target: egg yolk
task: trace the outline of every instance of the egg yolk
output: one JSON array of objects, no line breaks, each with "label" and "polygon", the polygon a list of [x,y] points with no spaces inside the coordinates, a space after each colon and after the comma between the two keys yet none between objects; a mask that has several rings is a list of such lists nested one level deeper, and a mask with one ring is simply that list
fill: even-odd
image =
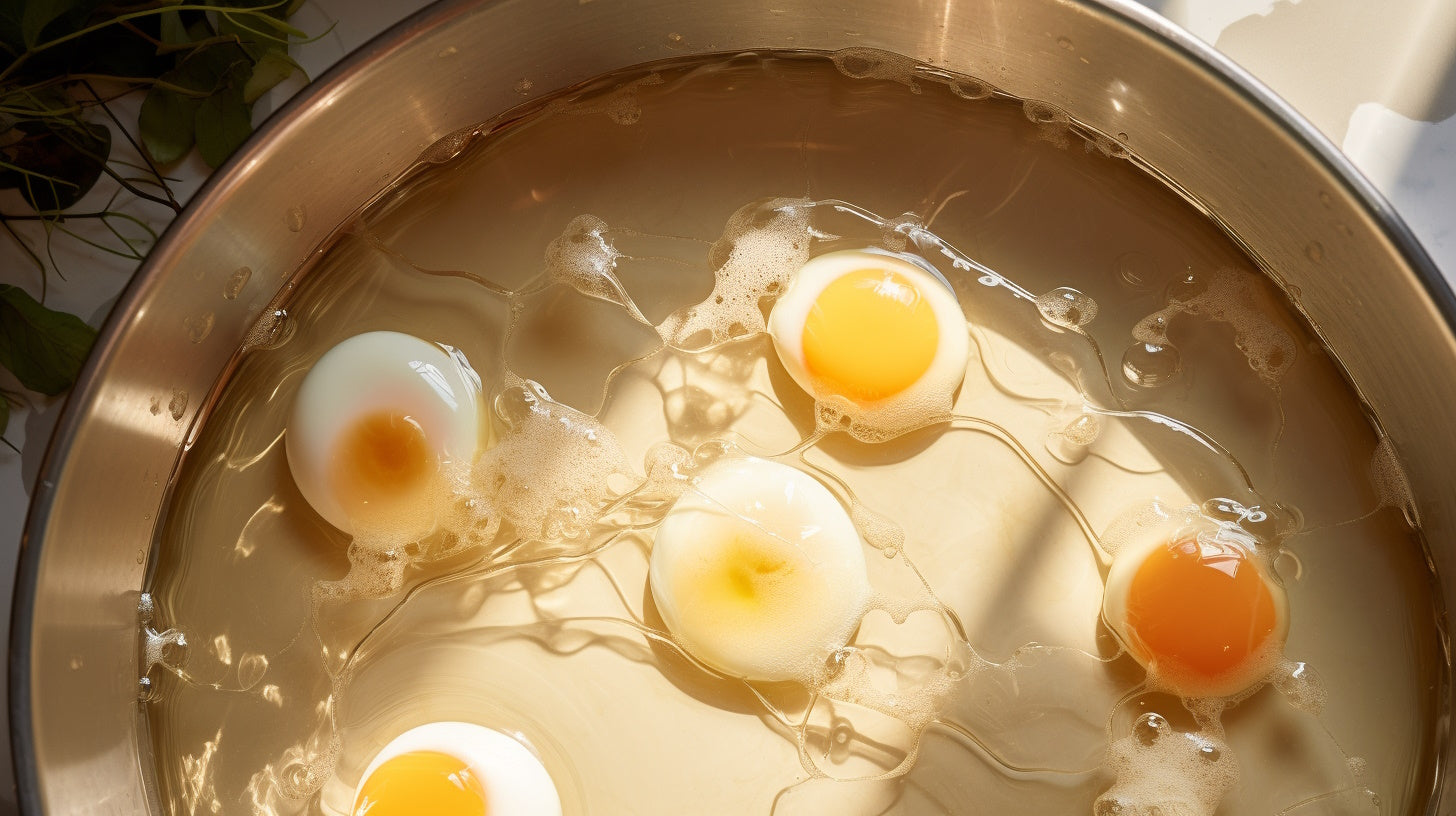
[{"label": "egg yolk", "polygon": [[1275,601],[1270,587],[1248,553],[1236,546],[1187,538],[1154,549],[1139,566],[1129,585],[1126,612],[1132,648],[1169,680],[1217,680],[1240,668],[1253,656],[1257,656],[1276,627]]},{"label": "egg yolk", "polygon": [[378,412],[359,418],[341,437],[332,462],[333,475],[340,502],[351,516],[366,516],[371,512],[386,509],[381,506],[414,496],[427,486],[431,476],[439,467],[423,430],[412,417],[392,412]]},{"label": "egg yolk", "polygon": [[483,816],[487,813],[485,789],[463,761],[448,754],[431,751],[416,751],[398,755],[384,762],[373,771],[359,789],[352,816],[416,816],[421,813],[436,816]]},{"label": "egg yolk", "polygon": [[783,546],[762,535],[746,533],[729,539],[718,557],[706,564],[700,573],[694,576],[692,593],[710,608],[721,611],[734,611],[740,614],[751,614],[772,602],[792,585],[797,566],[782,552]]},{"label": "egg yolk", "polygon": [[792,545],[747,524],[726,529],[704,529],[701,556],[684,562],[670,579],[680,598],[692,600],[682,605],[679,612],[682,630],[713,638],[721,645],[729,643],[753,652],[752,645],[781,638],[794,621],[812,618],[825,590],[807,559]]},{"label": "egg yolk", "polygon": [[807,370],[838,394],[860,401],[880,400],[903,391],[922,377],[931,365],[939,345],[939,332],[933,309],[913,283],[904,276],[888,269],[866,268],[843,275],[824,288],[815,301],[806,318],[801,342]]}]

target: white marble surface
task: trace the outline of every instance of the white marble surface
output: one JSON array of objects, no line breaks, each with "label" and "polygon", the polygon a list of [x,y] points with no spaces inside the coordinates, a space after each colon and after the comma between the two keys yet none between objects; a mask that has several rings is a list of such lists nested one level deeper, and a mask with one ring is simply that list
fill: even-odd
[{"label": "white marble surface", "polygon": [[[1387,196],[1452,282],[1456,280],[1456,2],[1439,0],[1141,0],[1146,5],[1220,49],[1289,101],[1347,153]],[[18,455],[0,446],[0,630],[7,633],[15,560],[32,485],[62,402],[32,395],[29,406],[13,411],[6,438],[22,450]],[[294,19],[306,31],[333,30],[319,41],[296,49],[295,56],[314,77],[345,54],[425,3],[421,0],[309,0]],[[79,314],[99,326],[129,275],[128,264],[86,256],[69,245],[58,244],[58,258],[68,273],[65,280],[52,279],[47,304]],[[0,242],[0,281],[38,291],[39,278],[12,246]],[[0,741],[0,813],[14,810],[7,741]],[[205,169],[195,157],[171,173],[184,179],[176,186],[180,199],[194,193]],[[302,85],[295,82],[276,89],[257,106],[260,119]],[[135,202],[126,209],[159,225],[165,210]],[[0,370],[0,385],[12,390],[19,386]],[[0,205],[12,210],[16,202],[0,199]],[[4,709],[0,707],[0,728],[6,727]]]}]

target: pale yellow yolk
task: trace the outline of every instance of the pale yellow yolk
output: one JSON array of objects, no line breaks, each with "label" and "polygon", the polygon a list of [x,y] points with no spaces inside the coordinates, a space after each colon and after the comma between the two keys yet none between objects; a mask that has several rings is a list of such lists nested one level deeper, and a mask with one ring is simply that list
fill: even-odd
[{"label": "pale yellow yolk", "polygon": [[808,561],[791,545],[752,527],[733,525],[736,529],[706,528],[701,558],[684,563],[673,578],[681,597],[693,599],[681,611],[684,630],[712,637],[719,646],[733,644],[732,648],[746,648],[764,638],[778,638],[799,619],[812,613],[810,607],[821,589]]},{"label": "pale yellow yolk", "polygon": [[939,346],[939,332],[933,309],[913,283],[894,271],[872,268],[853,271],[834,280],[819,295],[806,318],[802,339],[805,364],[811,374],[834,392],[858,401],[874,401],[895,395],[918,381],[930,367]]},{"label": "pale yellow yolk", "polygon": [[392,412],[380,412],[365,416],[357,421],[341,436],[332,461],[332,478],[340,502],[351,518],[376,519],[401,502],[416,498],[428,487],[431,478],[438,470],[438,462],[420,426],[413,418]]},{"label": "pale yellow yolk", "polygon": [[464,762],[448,754],[432,751],[416,751],[398,755],[384,762],[372,772],[359,789],[352,816],[485,816],[487,812],[485,790]]},{"label": "pale yellow yolk", "polygon": [[742,534],[729,540],[715,558],[693,577],[692,593],[714,609],[752,616],[772,601],[792,584],[796,568],[781,550],[784,546],[760,534]]}]

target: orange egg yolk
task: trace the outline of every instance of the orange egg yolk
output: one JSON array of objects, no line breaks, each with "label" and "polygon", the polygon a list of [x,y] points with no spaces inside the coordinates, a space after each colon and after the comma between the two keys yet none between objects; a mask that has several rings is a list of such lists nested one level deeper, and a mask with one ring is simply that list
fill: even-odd
[{"label": "orange egg yolk", "polygon": [[1269,584],[1248,552],[1239,547],[1221,542],[1201,542],[1190,537],[1154,549],[1139,566],[1129,585],[1126,610],[1130,647],[1162,677],[1177,685],[1180,680],[1196,685],[1225,679],[1260,655],[1277,625],[1275,601]]},{"label": "orange egg yolk", "polygon": [[464,762],[448,754],[431,751],[416,751],[398,755],[384,762],[372,772],[359,790],[351,816],[419,816],[424,813],[433,816],[484,816],[487,812],[485,789]]},{"label": "orange egg yolk", "polygon": [[939,332],[933,309],[913,283],[903,275],[890,270],[870,268],[857,270],[833,280],[817,297],[806,318],[801,340],[807,370],[833,392],[857,401],[875,401],[895,395],[918,381],[929,368],[939,346]]},{"label": "orange egg yolk", "polygon": [[427,487],[433,474],[438,471],[438,462],[420,425],[411,417],[393,412],[378,412],[361,417],[341,436],[332,461],[333,480],[340,502],[351,516],[367,518],[386,510],[388,506],[416,496]]}]

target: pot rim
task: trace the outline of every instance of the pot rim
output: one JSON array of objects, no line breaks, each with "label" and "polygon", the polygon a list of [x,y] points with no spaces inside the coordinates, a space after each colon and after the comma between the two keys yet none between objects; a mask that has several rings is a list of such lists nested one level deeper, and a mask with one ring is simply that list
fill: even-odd
[{"label": "pot rim", "polygon": [[[99,398],[103,385],[97,372],[114,351],[129,314],[158,284],[155,271],[182,235],[190,233],[208,204],[241,175],[275,134],[303,120],[313,108],[356,75],[410,41],[416,35],[448,24],[453,17],[504,3],[509,0],[437,0],[381,32],[339,60],[265,119],[226,163],[213,172],[164,232],[122,291],[105,320],[91,352],[63,406],[39,468],[20,542],[9,633],[8,704],[13,769],[20,812],[41,814],[40,785],[33,738],[32,695],[33,617],[41,558],[40,544],[54,509],[55,491],[84,413],[81,407]],[[1324,169],[1363,207],[1408,266],[1439,313],[1448,333],[1456,337],[1456,292],[1391,203],[1339,148],[1291,105],[1211,45],[1134,0],[1062,0],[1094,14],[1105,14],[1166,46],[1229,89],[1317,159]],[[1442,673],[1444,709],[1437,725],[1435,768],[1427,816],[1437,816],[1449,751],[1450,665]],[[1451,655],[1443,608],[1439,608],[1442,644]]]}]

